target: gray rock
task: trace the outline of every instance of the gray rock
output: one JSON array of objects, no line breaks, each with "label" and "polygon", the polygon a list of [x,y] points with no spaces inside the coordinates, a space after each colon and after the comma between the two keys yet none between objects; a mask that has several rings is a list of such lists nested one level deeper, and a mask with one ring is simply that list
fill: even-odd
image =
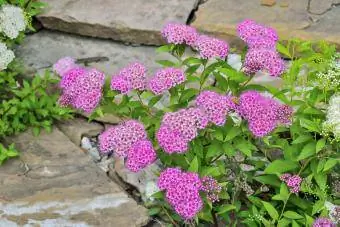
[{"label": "gray rock", "polygon": [[126,183],[127,183],[133,186],[141,193],[142,197],[142,199],[146,199],[145,194],[146,196],[146,190],[148,190],[147,194],[150,193],[149,186],[151,186],[147,184],[151,181],[155,183],[158,178],[159,177],[155,174],[160,171],[160,167],[159,166],[156,162],[151,165],[148,166],[137,173],[134,173],[130,171],[126,168],[125,167],[123,158],[115,157],[114,170],[119,177]]},{"label": "gray rock", "polygon": [[169,1],[165,0],[127,0],[123,1],[119,0],[96,0],[95,2],[91,0],[49,0],[48,3],[49,6],[44,14],[39,15],[38,18],[45,28],[96,37],[107,38],[122,41],[125,43],[150,44],[159,44],[164,43],[159,32],[165,24],[169,22],[177,22],[186,23],[191,12],[196,8],[197,0],[173,0]]},{"label": "gray rock", "polygon": [[[245,1],[233,0],[210,0],[201,5],[195,15],[195,19],[192,25],[202,32],[213,35],[228,41],[232,47],[243,47],[244,44],[237,36],[236,28],[237,24],[245,19],[252,19],[261,23],[271,26],[277,30],[281,40],[287,40],[291,38],[299,38],[305,40],[320,40],[322,39],[334,43],[340,48],[340,26],[337,25],[340,18],[339,7],[328,8],[331,0],[326,0],[322,1],[316,0],[307,0],[289,1],[285,8],[277,4],[271,7],[261,6],[259,0],[249,0]],[[308,9],[309,2],[311,2],[311,10],[316,13],[321,13],[319,21],[315,22],[311,21]]]},{"label": "gray rock", "polygon": [[91,137],[96,136],[102,131],[104,130],[104,128],[101,124],[94,122],[89,122],[86,120],[82,118],[76,118],[69,120],[65,120],[57,123],[57,127],[67,136],[68,136],[70,140],[80,147],[81,143],[81,140],[83,136],[87,136]]},{"label": "gray rock", "polygon": [[81,140],[81,148],[85,149],[86,150],[90,150],[92,148],[92,144],[89,138],[87,137],[83,137]]},{"label": "gray rock", "polygon": [[152,75],[160,66],[155,62],[156,60],[172,58],[167,54],[155,54],[155,47],[146,46],[136,47],[128,46],[109,40],[98,39],[57,32],[43,30],[32,35],[28,35],[22,44],[18,48],[16,51],[16,56],[20,58],[24,63],[26,67],[28,67],[33,71],[37,70],[40,72],[50,67],[59,59],[63,57],[68,56],[78,59],[93,57],[106,57],[110,60],[91,63],[88,64],[89,67],[95,67],[104,72],[108,77],[117,72],[122,68],[129,64],[129,63],[138,61],[146,65],[148,69],[148,75]]},{"label": "gray rock", "polygon": [[36,138],[29,130],[15,137],[8,138],[7,142],[14,142],[21,152],[19,158],[7,161],[1,168],[0,175],[0,226],[142,226],[149,222],[146,209],[138,205],[115,183],[109,180],[105,174],[72,142],[60,131],[55,127],[50,134],[43,132]]}]

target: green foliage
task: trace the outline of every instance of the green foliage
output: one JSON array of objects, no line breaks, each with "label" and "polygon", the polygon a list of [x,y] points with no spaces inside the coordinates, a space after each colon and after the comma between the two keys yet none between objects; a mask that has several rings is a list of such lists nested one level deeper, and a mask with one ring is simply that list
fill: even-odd
[{"label": "green foliage", "polygon": [[[6,70],[0,71],[0,140],[7,136],[13,135],[25,130],[31,126],[34,134],[38,135],[42,128],[51,132],[53,121],[72,117],[73,110],[59,107],[57,102],[60,95],[51,89],[57,86],[58,80],[52,76],[47,71],[44,76],[36,75],[31,81],[23,79],[23,72],[21,63],[15,59],[8,66]],[[0,7],[4,4],[12,4],[22,8],[24,11],[27,28],[33,31],[32,23],[32,17],[41,12],[46,4],[38,1],[28,0],[1,0]],[[20,154],[16,151],[13,144],[6,147],[0,143],[0,165],[9,158],[15,157]],[[0,41],[6,43],[7,47],[9,48],[19,44],[26,35],[22,31],[16,39],[11,39],[0,33]]]},{"label": "green foliage", "polygon": [[[329,70],[330,64],[336,55],[334,46],[322,42],[314,43],[291,39],[286,45],[279,43],[277,49],[283,56],[291,60],[291,65],[283,76],[283,87],[277,88],[267,85],[250,84],[252,78],[233,68],[223,60],[209,61],[194,57],[183,58],[184,47],[170,44],[158,48],[156,52],[167,52],[174,56],[175,61],[163,60],[157,61],[162,67],[179,67],[185,70],[187,82],[170,90],[170,102],[168,106],[160,105],[161,97],[146,91],[133,95],[140,98],[134,102],[131,96],[118,96],[107,88],[102,108],[103,113],[108,112],[116,114],[124,118],[135,118],[144,123],[157,151],[158,157],[165,167],[179,167],[186,171],[196,172],[201,176],[213,176],[223,188],[219,196],[220,202],[211,203],[202,195],[205,205],[194,221],[199,225],[211,225],[218,220],[228,226],[310,226],[316,217],[327,215],[327,210],[323,204],[327,201],[337,205],[340,201],[329,186],[339,162],[339,145],[330,134],[324,135],[322,125],[325,120],[326,107],[331,96],[339,91],[339,86],[319,87],[320,80],[317,73]],[[159,147],[154,136],[160,125],[161,119],[166,112],[188,107],[193,99],[203,90],[207,89],[236,96],[246,90],[256,90],[267,93],[295,109],[292,124],[288,127],[280,127],[266,137],[256,139],[250,132],[246,123],[230,115],[224,126],[220,127],[212,126],[201,131],[195,140],[191,142],[189,151],[184,154],[166,154]],[[171,226],[185,223],[168,204],[162,191],[153,195],[154,201],[147,203],[150,215],[160,218]],[[278,178],[285,173],[299,175],[303,180],[299,194],[291,193],[287,185]],[[206,83],[209,76],[216,80],[213,85]],[[246,165],[253,167],[248,170],[240,167]],[[193,83],[199,84],[195,87],[187,86]]]}]

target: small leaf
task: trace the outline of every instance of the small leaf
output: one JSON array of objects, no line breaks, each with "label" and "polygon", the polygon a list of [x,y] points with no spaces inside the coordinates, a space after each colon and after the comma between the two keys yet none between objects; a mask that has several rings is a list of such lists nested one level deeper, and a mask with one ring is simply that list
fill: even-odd
[{"label": "small leaf", "polygon": [[330,169],[335,166],[338,162],[336,159],[328,159],[325,164],[323,169],[323,173],[324,172]]},{"label": "small leaf", "polygon": [[309,135],[301,135],[297,138],[294,140],[293,140],[292,144],[297,144],[306,142],[313,139],[311,135],[307,134]]},{"label": "small leaf", "polygon": [[198,164],[198,159],[197,157],[193,157],[195,158],[191,161],[188,171],[191,172],[198,172],[199,162]]},{"label": "small leaf", "polygon": [[315,152],[316,144],[314,140],[313,142],[311,142],[305,145],[302,150],[300,154],[297,159],[299,161],[309,157],[315,154]]},{"label": "small leaf", "polygon": [[265,173],[272,174],[279,173],[283,173],[297,168],[300,166],[295,162],[287,160],[275,160],[265,169]]},{"label": "small leaf", "polygon": [[316,153],[317,153],[322,150],[325,146],[326,142],[326,140],[327,139],[323,138],[319,140],[318,141],[316,145]]},{"label": "small leaf", "polygon": [[173,62],[168,60],[157,60],[156,62],[161,65],[163,66],[170,67],[176,66],[176,63]]},{"label": "small leaf", "polygon": [[149,108],[150,107],[152,107],[163,97],[161,95],[153,97],[152,97],[148,103]]},{"label": "small leaf", "polygon": [[292,58],[290,53],[288,49],[289,48],[287,48],[283,45],[281,43],[277,42],[276,48],[278,51],[280,53],[286,56],[287,57]]},{"label": "small leaf", "polygon": [[262,201],[263,204],[265,208],[271,217],[272,219],[277,220],[279,216],[279,215],[275,208],[272,204],[268,203],[269,202]]},{"label": "small leaf", "polygon": [[304,217],[297,213],[293,211],[287,211],[282,215],[284,216],[291,219],[300,219],[304,218]]},{"label": "small leaf", "polygon": [[231,140],[237,136],[241,133],[241,131],[239,127],[232,127],[228,132],[225,138],[225,141],[227,141]]},{"label": "small leaf", "polygon": [[160,207],[154,207],[148,210],[148,214],[151,216],[153,216],[159,213],[160,213],[161,209]]},{"label": "small leaf", "polygon": [[218,213],[216,214],[223,214],[231,210],[237,209],[236,208],[236,206],[231,204],[226,204],[228,205],[222,205],[222,206],[218,208]]},{"label": "small leaf", "polygon": [[224,142],[222,146],[225,154],[229,157],[231,157],[235,154],[235,150],[231,144],[227,142]]},{"label": "small leaf", "polygon": [[173,46],[171,45],[164,45],[162,46],[157,48],[156,51],[158,53],[166,52],[170,52],[172,50]]}]

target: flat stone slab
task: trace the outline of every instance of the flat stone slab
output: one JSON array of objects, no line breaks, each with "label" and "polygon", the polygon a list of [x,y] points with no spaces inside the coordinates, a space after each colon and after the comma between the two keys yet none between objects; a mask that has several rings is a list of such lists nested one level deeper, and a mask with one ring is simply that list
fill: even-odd
[{"label": "flat stone slab", "polygon": [[43,30],[32,35],[28,35],[22,44],[18,48],[15,55],[22,59],[26,67],[30,68],[34,71],[38,70],[41,74],[46,69],[50,67],[59,59],[63,57],[68,56],[78,59],[93,57],[106,57],[110,60],[95,63],[91,63],[87,66],[96,68],[103,71],[108,77],[117,72],[122,68],[133,62],[138,61],[146,65],[150,75],[161,66],[154,61],[162,59],[168,59],[172,57],[168,54],[156,54],[155,47],[145,46],[136,47],[124,45],[110,40],[106,40],[74,35],[66,33]]},{"label": "flat stone slab", "polygon": [[95,37],[108,38],[130,43],[145,44],[159,44],[163,43],[160,33],[161,28],[168,22],[177,22],[186,23],[191,13],[197,6],[197,0],[132,0],[95,0],[46,0],[48,7],[45,13],[37,16],[45,28],[89,36]]},{"label": "flat stone slab", "polygon": [[17,148],[21,151],[20,158],[10,160],[0,167],[0,226],[64,226],[68,227],[75,226],[142,226],[148,223],[147,209],[138,205],[115,183],[110,180],[93,162],[88,155],[83,152],[60,131],[55,127],[51,134],[43,133],[36,138],[28,131],[9,139],[8,142],[15,142]]},{"label": "flat stone slab", "polygon": [[306,40],[325,40],[337,44],[340,48],[340,28],[339,24],[340,18],[340,11],[339,0],[299,0],[295,1],[289,0],[278,0],[274,6],[263,6],[259,0],[249,0],[245,1],[233,0],[209,0],[201,5],[196,13],[196,18],[192,25],[202,32],[213,35],[226,40],[233,46],[239,46],[243,45],[242,41],[236,36],[236,25],[245,19],[252,19],[258,22],[271,26],[277,30],[281,39],[286,40],[290,38],[300,38]]}]

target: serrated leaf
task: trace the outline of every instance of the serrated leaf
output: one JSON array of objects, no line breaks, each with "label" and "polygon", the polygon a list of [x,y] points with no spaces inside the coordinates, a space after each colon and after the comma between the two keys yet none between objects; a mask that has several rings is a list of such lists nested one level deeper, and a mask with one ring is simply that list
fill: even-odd
[{"label": "serrated leaf", "polygon": [[225,138],[225,141],[227,141],[231,140],[237,136],[241,133],[241,131],[239,127],[232,127],[228,132]]},{"label": "serrated leaf", "polygon": [[300,166],[295,162],[287,160],[275,160],[265,169],[265,173],[271,174],[280,173],[278,174],[283,173],[297,168]]},{"label": "serrated leaf", "polygon": [[272,204],[268,203],[269,202],[262,201],[262,203],[264,206],[266,210],[271,217],[272,219],[277,220],[279,216],[279,215],[275,208]]},{"label": "serrated leaf", "polygon": [[235,154],[235,150],[231,144],[227,142],[224,142],[222,146],[225,154],[229,157],[231,157]]}]

